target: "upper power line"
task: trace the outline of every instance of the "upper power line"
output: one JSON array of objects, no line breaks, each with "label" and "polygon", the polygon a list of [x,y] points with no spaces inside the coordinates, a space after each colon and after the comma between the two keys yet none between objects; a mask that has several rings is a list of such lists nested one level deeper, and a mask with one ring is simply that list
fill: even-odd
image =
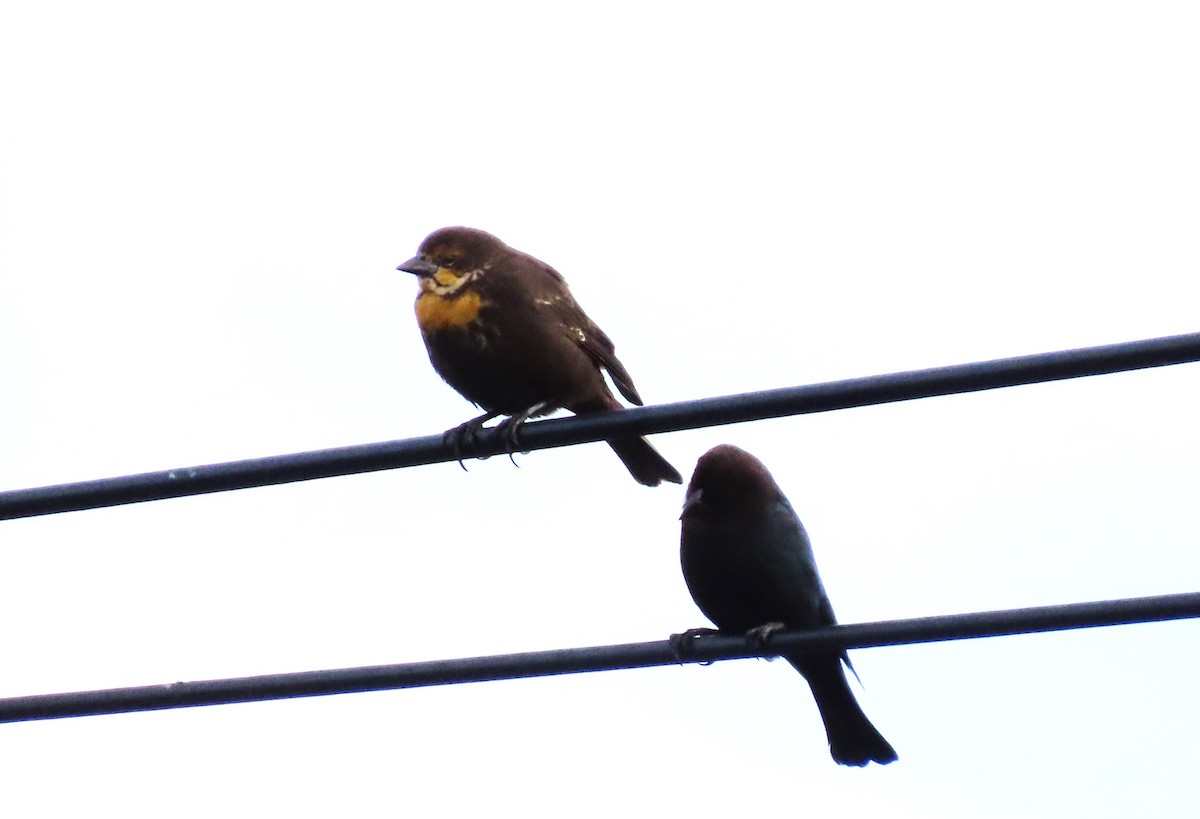
[{"label": "upper power line", "polygon": [[[1200,333],[1182,335],[882,375],[667,404],[585,416],[536,422],[520,427],[520,449],[525,450],[559,447],[626,436],[635,436],[872,405],[1200,361]],[[441,435],[191,467],[0,493],[0,520],[65,512],[450,461],[459,457]],[[502,455],[508,448],[503,438],[485,430],[474,445],[463,447],[462,457]]]}]

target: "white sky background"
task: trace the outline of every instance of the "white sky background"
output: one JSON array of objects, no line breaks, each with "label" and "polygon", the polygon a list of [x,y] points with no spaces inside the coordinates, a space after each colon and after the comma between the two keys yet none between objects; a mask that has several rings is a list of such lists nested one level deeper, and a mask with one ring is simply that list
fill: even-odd
[{"label": "white sky background", "polygon": [[[0,488],[16,488],[438,433],[475,412],[431,371],[411,311],[415,281],[394,270],[435,227],[478,226],[556,266],[607,333],[650,404],[1195,331],[1200,250],[1200,12],[1190,3],[607,4],[598,14],[563,5],[205,3],[13,3],[0,12],[0,376]],[[468,815],[510,805],[524,815],[868,815],[950,817],[1173,815],[1195,804],[1197,624],[1181,623],[855,652],[864,709],[901,754],[897,765],[849,771],[832,763],[808,688],[785,664],[755,661],[0,726],[0,812],[14,816]],[[2,523],[1,696],[650,640],[703,623],[677,569],[679,487],[640,488],[605,446],[593,445],[457,466],[453,464]],[[844,623],[1200,589],[1200,438],[1195,365],[655,437],[684,475],[710,445],[735,442],[766,461],[808,525],[834,606]]]}]

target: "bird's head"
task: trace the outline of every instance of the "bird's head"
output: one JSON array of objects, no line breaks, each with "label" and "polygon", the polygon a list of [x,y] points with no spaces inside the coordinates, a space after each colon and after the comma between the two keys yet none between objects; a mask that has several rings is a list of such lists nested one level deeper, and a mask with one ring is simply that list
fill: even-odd
[{"label": "bird's head", "polygon": [[767,468],[753,455],[732,445],[718,445],[700,457],[688,486],[681,518],[685,520],[691,518],[764,515],[783,495]]},{"label": "bird's head", "polygon": [[480,230],[464,227],[446,227],[433,232],[420,244],[417,255],[398,266],[397,270],[414,274],[420,278],[422,289],[445,294],[458,289],[472,279],[486,272],[493,258],[506,247],[496,236]]}]

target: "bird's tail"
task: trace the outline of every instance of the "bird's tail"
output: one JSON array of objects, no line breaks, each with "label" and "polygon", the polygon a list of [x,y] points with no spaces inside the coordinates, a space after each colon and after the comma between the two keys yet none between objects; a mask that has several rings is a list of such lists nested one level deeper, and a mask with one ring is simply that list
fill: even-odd
[{"label": "bird's tail", "polygon": [[861,767],[873,761],[884,765],[899,759],[894,749],[871,723],[857,702],[849,686],[837,656],[788,656],[788,660],[808,681],[825,726],[832,757],[838,764]]},{"label": "bird's tail", "polygon": [[[682,484],[682,475],[644,438],[632,437],[608,440],[607,442],[624,464],[633,477],[641,484],[653,487],[664,481],[678,484]],[[623,410],[624,408],[613,396],[607,395],[604,401],[596,401],[568,407],[573,412],[580,414]]]},{"label": "bird's tail", "polygon": [[626,438],[607,441],[611,447],[638,483],[648,486],[656,486],[665,481],[678,484],[682,483],[682,477],[674,467],[644,438]]}]

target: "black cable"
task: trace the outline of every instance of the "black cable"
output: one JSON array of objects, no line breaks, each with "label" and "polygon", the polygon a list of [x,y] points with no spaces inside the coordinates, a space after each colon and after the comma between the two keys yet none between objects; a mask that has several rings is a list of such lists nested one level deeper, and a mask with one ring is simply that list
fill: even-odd
[{"label": "black cable", "polygon": [[[626,411],[529,423],[521,428],[520,443],[523,450],[559,447],[623,436],[642,435],[818,412],[1200,361],[1200,333],[883,375],[632,409]],[[80,510],[450,461],[457,457],[440,435],[147,473],[0,493],[0,520]],[[505,441],[489,432],[462,453],[467,458],[505,453]]]},{"label": "black cable", "polygon": [[662,641],[380,666],[294,673],[0,699],[0,723],[259,701],[644,667],[772,655],[783,652],[816,652],[829,650],[944,641],[1200,617],[1200,592],[837,626],[774,634],[765,652],[754,649],[741,636],[705,635],[686,641],[686,658],[681,658],[668,641]]}]

